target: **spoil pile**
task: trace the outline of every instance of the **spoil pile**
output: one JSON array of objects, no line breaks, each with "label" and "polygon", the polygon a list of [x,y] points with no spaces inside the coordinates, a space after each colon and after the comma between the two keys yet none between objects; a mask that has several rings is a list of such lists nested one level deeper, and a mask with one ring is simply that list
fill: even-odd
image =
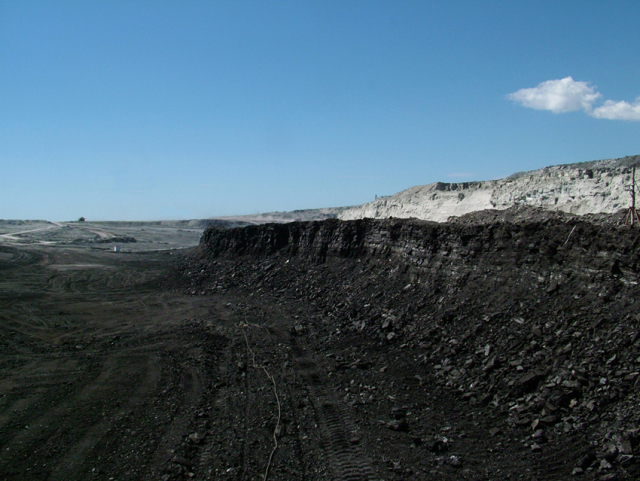
[{"label": "spoil pile", "polygon": [[574,475],[589,479],[639,479],[638,453],[640,440],[640,398],[639,229],[618,224],[623,215],[592,219],[519,207],[501,212],[476,213],[447,224],[399,219],[314,222],[256,226],[230,230],[207,228],[197,253],[181,266],[187,290],[194,295],[234,295],[252,299],[256,306],[276,306],[285,316],[293,339],[311,352],[359,431],[353,442],[359,444],[379,475],[388,479],[505,479],[511,476],[526,479],[557,479]]}]

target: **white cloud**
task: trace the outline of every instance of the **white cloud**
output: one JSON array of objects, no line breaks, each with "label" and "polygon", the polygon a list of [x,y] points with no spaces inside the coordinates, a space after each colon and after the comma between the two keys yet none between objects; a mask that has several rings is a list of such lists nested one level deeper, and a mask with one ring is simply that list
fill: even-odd
[{"label": "white cloud", "polygon": [[597,118],[634,121],[640,121],[640,97],[638,97],[632,105],[624,101],[614,102],[616,101],[607,100],[604,105],[593,110],[590,115]]},{"label": "white cloud", "polygon": [[540,83],[537,87],[533,88],[520,89],[516,92],[506,95],[508,99],[519,103],[523,106],[539,110],[549,110],[555,113],[561,113],[583,109],[589,113],[592,108],[592,104],[602,95],[596,91],[595,87],[591,87],[587,82],[575,81],[570,77],[557,80],[551,80]]},{"label": "white cloud", "polygon": [[636,98],[635,102],[631,104],[625,101],[615,101],[607,100],[600,107],[594,108],[594,103],[603,96],[597,91],[595,86],[591,86],[588,82],[574,81],[572,77],[567,77],[562,79],[545,81],[534,88],[521,89],[506,96],[510,100],[518,103],[525,107],[541,110],[549,110],[557,114],[572,111],[583,110],[589,115],[595,118],[617,120],[640,121],[640,97]]}]

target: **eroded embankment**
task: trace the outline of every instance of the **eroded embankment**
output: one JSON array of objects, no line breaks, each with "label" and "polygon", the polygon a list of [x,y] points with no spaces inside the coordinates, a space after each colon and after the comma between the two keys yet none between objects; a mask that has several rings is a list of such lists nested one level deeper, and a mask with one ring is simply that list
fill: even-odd
[{"label": "eroded embankment", "polygon": [[361,451],[390,479],[420,479],[427,474],[452,478],[529,473],[541,480],[583,473],[588,477],[632,479],[639,475],[634,455],[639,438],[640,330],[638,324],[639,234],[637,228],[593,224],[578,217],[557,217],[512,223],[501,219],[485,224],[438,224],[409,220],[329,221],[256,226],[232,230],[206,229],[200,245],[200,255],[184,266],[192,293],[244,292],[260,302],[276,304],[291,313],[290,332],[322,361],[318,367],[331,373],[332,386],[342,391],[340,400],[362,431]]}]

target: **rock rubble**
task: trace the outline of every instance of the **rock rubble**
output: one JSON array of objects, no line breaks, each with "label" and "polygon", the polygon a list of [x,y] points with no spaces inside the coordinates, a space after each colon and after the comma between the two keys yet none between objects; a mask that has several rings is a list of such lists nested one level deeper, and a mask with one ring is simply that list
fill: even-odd
[{"label": "rock rubble", "polygon": [[[243,292],[263,303],[275,303],[296,315],[290,319],[292,335],[307,343],[320,357],[335,383],[344,382],[343,401],[355,411],[363,433],[357,437],[359,445],[372,449],[397,479],[422,479],[425,475],[465,479],[493,479],[501,473],[531,472],[531,479],[556,479],[574,475],[589,479],[638,479],[640,471],[637,461],[640,439],[640,317],[638,313],[639,231],[619,224],[621,217],[584,218],[523,208],[475,214],[444,225],[414,220],[327,221],[205,230],[198,253],[181,267],[193,295]],[[375,444],[380,428],[395,438],[397,449]],[[438,415],[426,400],[443,403]]]}]

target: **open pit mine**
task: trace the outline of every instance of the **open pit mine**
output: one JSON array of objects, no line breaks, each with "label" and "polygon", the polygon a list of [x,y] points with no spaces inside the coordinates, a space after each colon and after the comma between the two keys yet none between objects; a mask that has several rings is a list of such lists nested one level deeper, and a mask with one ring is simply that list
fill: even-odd
[{"label": "open pit mine", "polygon": [[[588,182],[627,185],[634,163],[626,159],[606,175],[596,166],[580,166],[582,177],[566,178],[561,195],[539,185],[535,203],[499,204],[506,188],[494,185],[490,195],[468,188],[432,189],[429,195],[453,195],[451,203],[485,195],[490,210],[478,209],[440,223],[379,211],[373,218],[316,220],[226,228],[220,222],[205,229],[197,245],[189,249],[152,249],[118,253],[80,243],[50,244],[3,242],[0,248],[0,478],[20,480],[380,480],[620,480],[640,478],[640,253],[640,226],[625,224],[630,198],[628,190],[606,196],[608,209],[587,207]],[[141,235],[129,229],[138,250],[144,243]],[[510,198],[533,199],[524,192]]]}]

